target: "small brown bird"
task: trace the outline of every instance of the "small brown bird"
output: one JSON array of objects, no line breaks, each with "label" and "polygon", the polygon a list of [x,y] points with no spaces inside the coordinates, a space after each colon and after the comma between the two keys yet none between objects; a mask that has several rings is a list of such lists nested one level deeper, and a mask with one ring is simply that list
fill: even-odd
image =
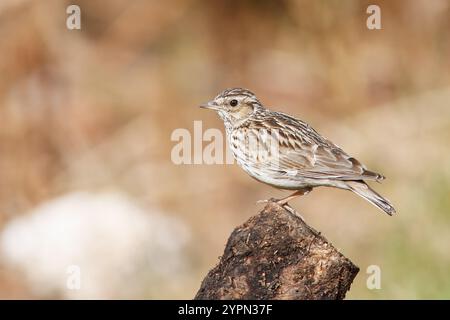
[{"label": "small brown bird", "polygon": [[352,191],[390,215],[396,212],[391,203],[369,187],[364,180],[374,180],[379,182],[385,178],[381,175],[368,170],[357,160],[349,155],[340,148],[322,136],[305,122],[283,113],[272,111],[265,108],[251,91],[241,88],[231,88],[222,92],[211,101],[201,107],[217,111],[224,123],[229,144],[237,163],[251,176],[257,180],[280,189],[296,190],[292,195],[277,201],[280,205],[285,205],[293,198],[309,193],[314,187],[323,186],[334,187]]}]

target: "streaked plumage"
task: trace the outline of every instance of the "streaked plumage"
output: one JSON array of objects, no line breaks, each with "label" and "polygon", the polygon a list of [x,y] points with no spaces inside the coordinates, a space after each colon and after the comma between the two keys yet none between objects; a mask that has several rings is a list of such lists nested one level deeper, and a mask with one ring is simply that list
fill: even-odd
[{"label": "streaked plumage", "polygon": [[352,191],[364,198],[390,215],[396,212],[393,206],[385,199],[370,188],[363,180],[369,180],[380,181],[384,179],[382,175],[368,170],[357,160],[350,156],[339,147],[323,137],[305,122],[283,113],[268,110],[263,106],[252,92],[246,89],[238,88],[226,89],[212,101],[202,107],[216,110],[224,122],[229,143],[238,164],[251,176],[260,181],[281,189],[298,190],[294,195],[299,195],[307,193],[315,187],[322,186],[335,187]]}]

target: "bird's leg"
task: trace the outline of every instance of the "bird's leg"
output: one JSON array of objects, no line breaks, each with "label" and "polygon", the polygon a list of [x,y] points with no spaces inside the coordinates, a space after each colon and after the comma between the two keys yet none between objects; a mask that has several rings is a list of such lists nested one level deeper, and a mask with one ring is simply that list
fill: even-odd
[{"label": "bird's leg", "polygon": [[296,191],[292,194],[284,198],[280,199],[276,199],[272,198],[267,200],[260,200],[256,203],[263,203],[272,202],[276,202],[278,205],[283,206],[287,205],[289,201],[299,196],[305,195],[309,193],[312,189],[311,187],[306,187]]},{"label": "bird's leg", "polygon": [[308,225],[304,219],[301,214],[291,207],[288,203],[291,200],[299,196],[305,195],[312,191],[312,187],[306,187],[296,191],[292,194],[284,198],[278,200],[273,198],[266,200],[261,200],[257,202],[259,203],[266,202],[274,202],[285,209],[286,210],[291,214],[301,219],[305,226],[313,233],[315,237],[320,236],[321,233],[317,231],[313,228]]},{"label": "bird's leg", "polygon": [[295,198],[299,196],[305,195],[309,193],[312,189],[311,187],[305,187],[307,188],[303,188],[284,198],[280,199],[276,201],[280,206],[284,206],[285,205],[290,201]]}]

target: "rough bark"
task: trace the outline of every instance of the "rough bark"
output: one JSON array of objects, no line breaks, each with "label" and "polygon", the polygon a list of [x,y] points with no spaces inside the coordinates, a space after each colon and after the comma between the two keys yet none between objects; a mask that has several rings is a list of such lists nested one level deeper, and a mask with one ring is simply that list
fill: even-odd
[{"label": "rough bark", "polygon": [[288,210],[270,201],[261,212],[234,230],[229,238],[223,255],[220,260],[219,264],[210,271],[203,281],[195,299],[343,299],[353,280],[359,271],[358,267],[334,248],[325,238],[310,227],[292,210]]}]

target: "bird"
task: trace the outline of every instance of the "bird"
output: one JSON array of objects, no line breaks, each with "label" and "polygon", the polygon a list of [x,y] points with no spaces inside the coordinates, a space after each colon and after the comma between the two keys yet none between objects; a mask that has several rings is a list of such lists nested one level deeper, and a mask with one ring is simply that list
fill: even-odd
[{"label": "bird", "polygon": [[390,201],[380,195],[365,182],[372,181],[380,182],[386,178],[382,175],[369,170],[360,162],[331,141],[321,135],[317,131],[304,121],[283,113],[270,110],[261,103],[253,92],[244,88],[229,88],[221,92],[213,100],[199,106],[216,112],[223,121],[229,146],[237,163],[245,172],[258,181],[282,190],[290,190],[295,192],[284,198],[280,199],[272,199],[282,206],[287,205],[293,199],[307,194],[317,187],[332,187],[351,191],[369,202],[389,215],[393,215],[396,211]]}]

